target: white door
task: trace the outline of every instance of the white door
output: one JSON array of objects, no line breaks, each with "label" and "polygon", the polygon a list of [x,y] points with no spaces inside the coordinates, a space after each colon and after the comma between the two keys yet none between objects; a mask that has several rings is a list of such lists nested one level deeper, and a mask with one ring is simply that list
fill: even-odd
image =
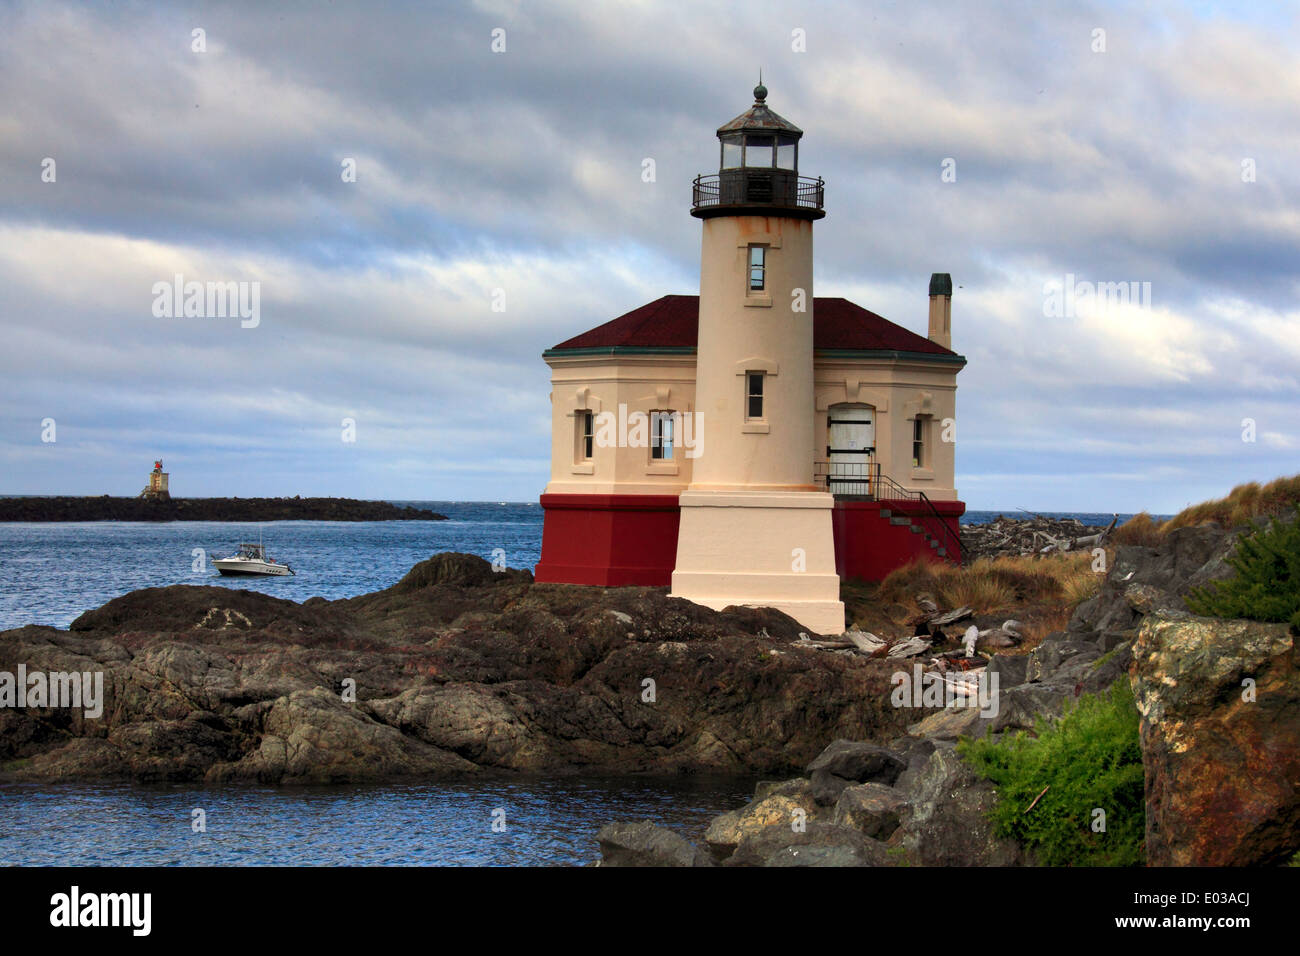
[{"label": "white door", "polygon": [[873,493],[870,483],[874,453],[874,408],[867,405],[831,405],[828,417],[828,457],[831,463],[827,490],[840,495],[869,495]]}]

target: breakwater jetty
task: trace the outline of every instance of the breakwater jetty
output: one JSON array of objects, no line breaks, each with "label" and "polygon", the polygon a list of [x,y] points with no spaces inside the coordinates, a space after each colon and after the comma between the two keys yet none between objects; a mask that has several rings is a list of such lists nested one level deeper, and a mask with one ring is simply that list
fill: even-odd
[{"label": "breakwater jetty", "polygon": [[426,509],[395,505],[389,502],[327,497],[225,498],[130,498],[105,496],[41,496],[0,498],[0,522],[153,521],[218,521],[241,522],[292,520],[338,521],[446,520],[446,516]]}]

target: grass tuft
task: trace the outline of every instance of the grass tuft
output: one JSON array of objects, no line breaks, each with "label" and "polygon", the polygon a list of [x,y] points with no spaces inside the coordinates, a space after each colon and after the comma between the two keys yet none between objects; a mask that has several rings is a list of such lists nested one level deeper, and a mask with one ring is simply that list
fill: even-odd
[{"label": "grass tuft", "polygon": [[962,567],[918,560],[894,571],[880,584],[880,596],[883,600],[906,604],[912,602],[917,593],[928,592],[946,609],[968,605],[977,613],[986,613],[1026,603],[1076,603],[1091,596],[1100,585],[1100,575],[1092,571],[1092,554],[1081,551],[1069,554],[1043,556],[1008,556],[979,560]]}]

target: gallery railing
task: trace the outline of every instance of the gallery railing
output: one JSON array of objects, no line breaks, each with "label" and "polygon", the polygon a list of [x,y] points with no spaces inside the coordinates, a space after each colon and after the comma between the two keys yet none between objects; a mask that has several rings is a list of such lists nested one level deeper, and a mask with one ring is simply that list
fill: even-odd
[{"label": "gallery railing", "polygon": [[822,210],[824,201],[824,179],[801,176],[790,170],[768,168],[741,168],[695,178],[693,192],[693,209],[721,206],[767,205]]}]

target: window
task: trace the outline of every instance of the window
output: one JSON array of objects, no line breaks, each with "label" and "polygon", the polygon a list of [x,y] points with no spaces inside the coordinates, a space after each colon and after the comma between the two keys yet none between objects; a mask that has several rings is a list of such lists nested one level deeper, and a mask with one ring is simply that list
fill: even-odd
[{"label": "window", "polygon": [[744,165],[748,167],[772,167],[774,163],[774,137],[767,135],[760,135],[748,134],[745,142]]},{"label": "window", "polygon": [[651,412],[651,460],[671,461],[673,457],[674,429],[674,417],[676,413],[670,410]]},{"label": "window", "polygon": [[925,466],[926,456],[925,440],[927,421],[926,416],[917,416],[914,421],[912,447],[912,467],[920,468]]},{"label": "window", "polygon": [[746,374],[747,388],[747,403],[746,420],[762,420],[764,416],[764,374],[760,372],[750,372]]},{"label": "window", "polygon": [[766,247],[761,245],[750,245],[749,250],[749,291],[763,291],[765,287],[765,257]]},{"label": "window", "polygon": [[591,410],[583,410],[578,412],[577,418],[578,432],[579,460],[584,461],[590,461],[593,457],[593,428],[594,416]]}]

